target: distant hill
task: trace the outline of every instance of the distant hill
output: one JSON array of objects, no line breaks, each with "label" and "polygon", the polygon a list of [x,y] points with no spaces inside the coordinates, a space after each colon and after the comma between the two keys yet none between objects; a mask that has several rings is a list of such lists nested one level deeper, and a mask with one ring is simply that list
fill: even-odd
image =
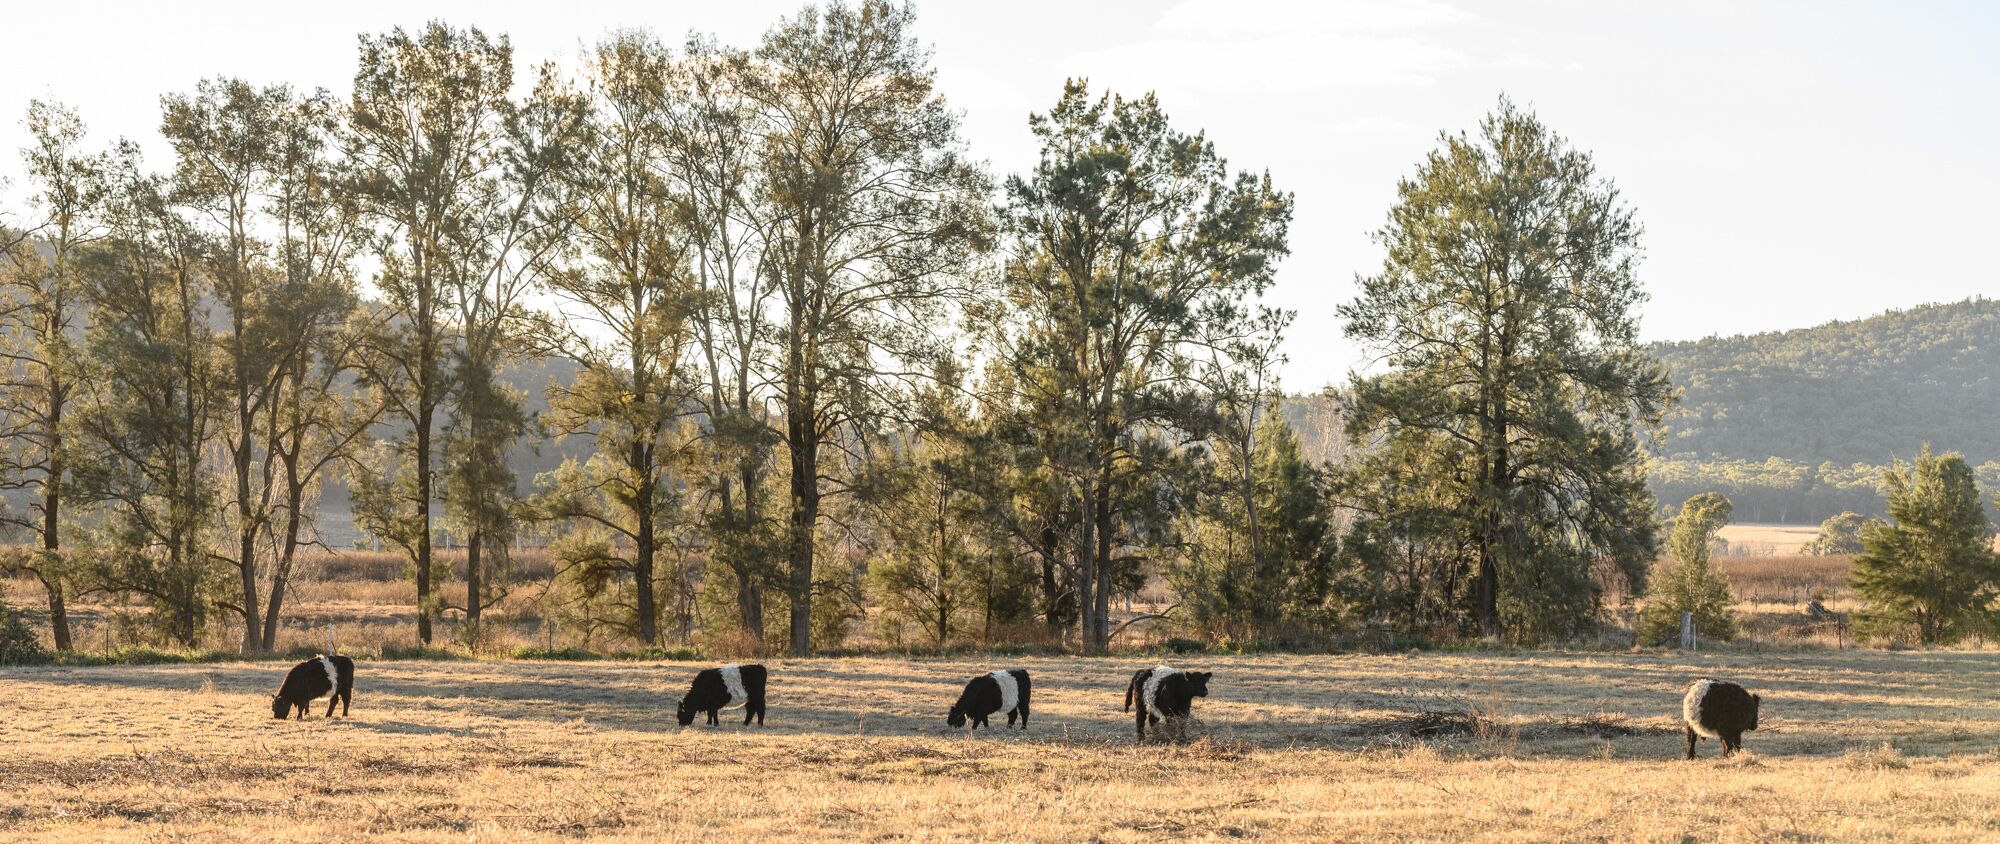
[{"label": "distant hill", "polygon": [[1908,458],[1926,441],[1938,451],[1960,451],[1973,465],[2000,459],[2000,300],[1978,298],[1949,304],[1919,306],[1854,321],[1839,321],[1799,330],[1658,344],[1653,348],[1685,394],[1681,408],[1669,419],[1660,456],[1698,460],[1735,459],[1761,462],[1773,457],[1806,464],[1885,464],[1893,457]]}]

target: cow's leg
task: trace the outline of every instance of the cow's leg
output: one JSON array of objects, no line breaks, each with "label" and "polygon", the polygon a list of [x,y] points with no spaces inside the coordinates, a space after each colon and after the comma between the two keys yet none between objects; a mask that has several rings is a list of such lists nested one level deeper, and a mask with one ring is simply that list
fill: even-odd
[{"label": "cow's leg", "polygon": [[1686,760],[1692,760],[1696,758],[1695,748],[1698,737],[1692,727],[1684,727],[1686,742]]},{"label": "cow's leg", "polygon": [[713,726],[719,725],[719,717],[720,707],[708,710],[706,714],[706,724]]},{"label": "cow's leg", "polygon": [[1007,714],[1007,726],[1010,728],[1014,727],[1017,718],[1019,714],[1019,707],[1017,706],[1015,710],[1010,710]]},{"label": "cow's leg", "polygon": [[1029,703],[1025,694],[1019,706],[1020,722],[1021,729],[1025,731],[1027,729],[1030,711]]},{"label": "cow's leg", "polygon": [[756,705],[757,711],[756,717],[758,726],[763,726],[766,712],[766,702],[760,698]]},{"label": "cow's leg", "polygon": [[1143,741],[1148,720],[1149,715],[1143,704],[1137,709],[1136,724],[1138,738]]},{"label": "cow's leg", "polygon": [[349,716],[349,709],[351,702],[352,691],[351,688],[341,694],[342,702],[342,717],[345,718]]},{"label": "cow's leg", "polygon": [[745,718],[743,724],[745,726],[750,726],[755,718],[755,704],[746,702],[744,709]]},{"label": "cow's leg", "polygon": [[332,718],[335,709],[339,702],[339,693],[336,691],[329,694],[327,710],[325,716],[327,718]]},{"label": "cow's leg", "polygon": [[1740,747],[1741,732],[1723,732],[1721,736],[1722,747],[1723,745],[1722,756],[1725,758],[1733,756]]}]

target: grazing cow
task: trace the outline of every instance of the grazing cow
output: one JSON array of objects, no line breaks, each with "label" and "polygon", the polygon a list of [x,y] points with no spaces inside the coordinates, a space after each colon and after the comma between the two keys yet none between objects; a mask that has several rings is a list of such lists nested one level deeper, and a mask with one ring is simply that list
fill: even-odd
[{"label": "grazing cow", "polygon": [[744,665],[731,664],[716,668],[703,670],[696,675],[689,691],[679,703],[677,716],[680,726],[691,726],[697,713],[706,712],[708,725],[717,725],[719,712],[724,709],[745,708],[745,726],[754,722],[762,726],[766,710],[766,690],[767,670],[759,664]]},{"label": "grazing cow", "polygon": [[291,667],[272,703],[273,719],[286,719],[295,707],[300,721],[305,717],[309,704],[321,697],[328,697],[329,702],[326,717],[332,717],[334,707],[338,702],[342,717],[346,717],[351,703],[354,674],[354,663],[349,657],[320,655]]},{"label": "grazing cow", "polygon": [[1699,738],[1717,738],[1722,744],[1722,755],[1727,758],[1741,749],[1742,733],[1757,730],[1760,696],[1748,693],[1737,683],[1700,678],[1690,685],[1683,702],[1683,716],[1686,735],[1687,759],[1695,759],[1695,744]]},{"label": "grazing cow", "polygon": [[1008,726],[1013,727],[1018,714],[1021,729],[1026,730],[1030,711],[1031,684],[1028,671],[1022,669],[1011,669],[982,675],[969,681],[957,702],[949,710],[947,724],[955,728],[963,726],[970,720],[972,730],[984,725],[990,729],[989,716],[1001,712],[1006,712]]},{"label": "grazing cow", "polygon": [[1193,697],[1207,697],[1212,672],[1181,672],[1165,666],[1137,671],[1128,687],[1125,705],[1127,711],[1131,711],[1136,698],[1138,704],[1137,719],[1138,737],[1143,741],[1148,723],[1157,727],[1163,717],[1185,719],[1190,714]]}]

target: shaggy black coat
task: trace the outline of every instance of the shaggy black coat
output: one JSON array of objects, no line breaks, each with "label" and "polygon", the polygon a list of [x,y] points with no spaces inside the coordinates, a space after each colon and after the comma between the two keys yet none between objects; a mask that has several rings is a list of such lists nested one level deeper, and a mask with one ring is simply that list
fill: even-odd
[{"label": "shaggy black coat", "polygon": [[[273,719],[284,719],[291,715],[295,707],[300,721],[304,718],[310,703],[323,696],[329,699],[326,717],[332,717],[336,702],[340,707],[342,717],[346,717],[351,703],[354,675],[354,662],[346,656],[317,656],[301,663],[290,669],[272,703]],[[334,666],[337,682],[330,681],[326,667],[329,662]]]},{"label": "shaggy black coat", "polygon": [[1686,739],[1686,759],[1694,760],[1697,739],[1716,738],[1722,743],[1722,755],[1727,758],[1742,748],[1742,733],[1757,730],[1761,698],[1735,683],[1701,678],[1691,684],[1684,698],[1683,716]]},{"label": "shaggy black coat", "polygon": [[[746,726],[754,722],[762,726],[766,710],[767,670],[760,664],[744,665],[730,665],[701,671],[695,677],[688,692],[678,704],[677,719],[681,726],[691,725],[697,713],[706,713],[706,724],[719,725],[719,711],[744,706]],[[740,689],[732,689],[727,673],[735,673]]]},{"label": "shaggy black coat", "polygon": [[[1208,696],[1208,682],[1213,676],[1212,672],[1179,672],[1163,667],[1137,671],[1127,689],[1125,709],[1130,712],[1137,702],[1137,736],[1143,741],[1148,724],[1157,726],[1163,718],[1185,718],[1190,715],[1193,698]],[[1148,694],[1147,687],[1157,672],[1159,676],[1155,688]]]},{"label": "shaggy black coat", "polygon": [[948,711],[947,724],[954,728],[965,726],[969,720],[973,730],[983,725],[990,728],[989,716],[1004,710],[1007,715],[1007,726],[1013,727],[1018,716],[1021,729],[1026,730],[1030,711],[1031,684],[1028,671],[1021,669],[1011,669],[1004,672],[1014,680],[1016,699],[1010,709],[1000,680],[994,673],[984,674],[969,681],[957,702]]}]

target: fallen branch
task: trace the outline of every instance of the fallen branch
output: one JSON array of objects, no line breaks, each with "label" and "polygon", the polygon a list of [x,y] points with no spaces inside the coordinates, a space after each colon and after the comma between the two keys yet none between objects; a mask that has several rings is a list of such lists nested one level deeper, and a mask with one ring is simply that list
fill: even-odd
[{"label": "fallen branch", "polygon": [[1177,603],[1155,613],[1147,613],[1138,615],[1122,623],[1107,635],[1106,640],[1107,644],[1112,641],[1129,626],[1140,621],[1163,619],[1181,605]]}]

